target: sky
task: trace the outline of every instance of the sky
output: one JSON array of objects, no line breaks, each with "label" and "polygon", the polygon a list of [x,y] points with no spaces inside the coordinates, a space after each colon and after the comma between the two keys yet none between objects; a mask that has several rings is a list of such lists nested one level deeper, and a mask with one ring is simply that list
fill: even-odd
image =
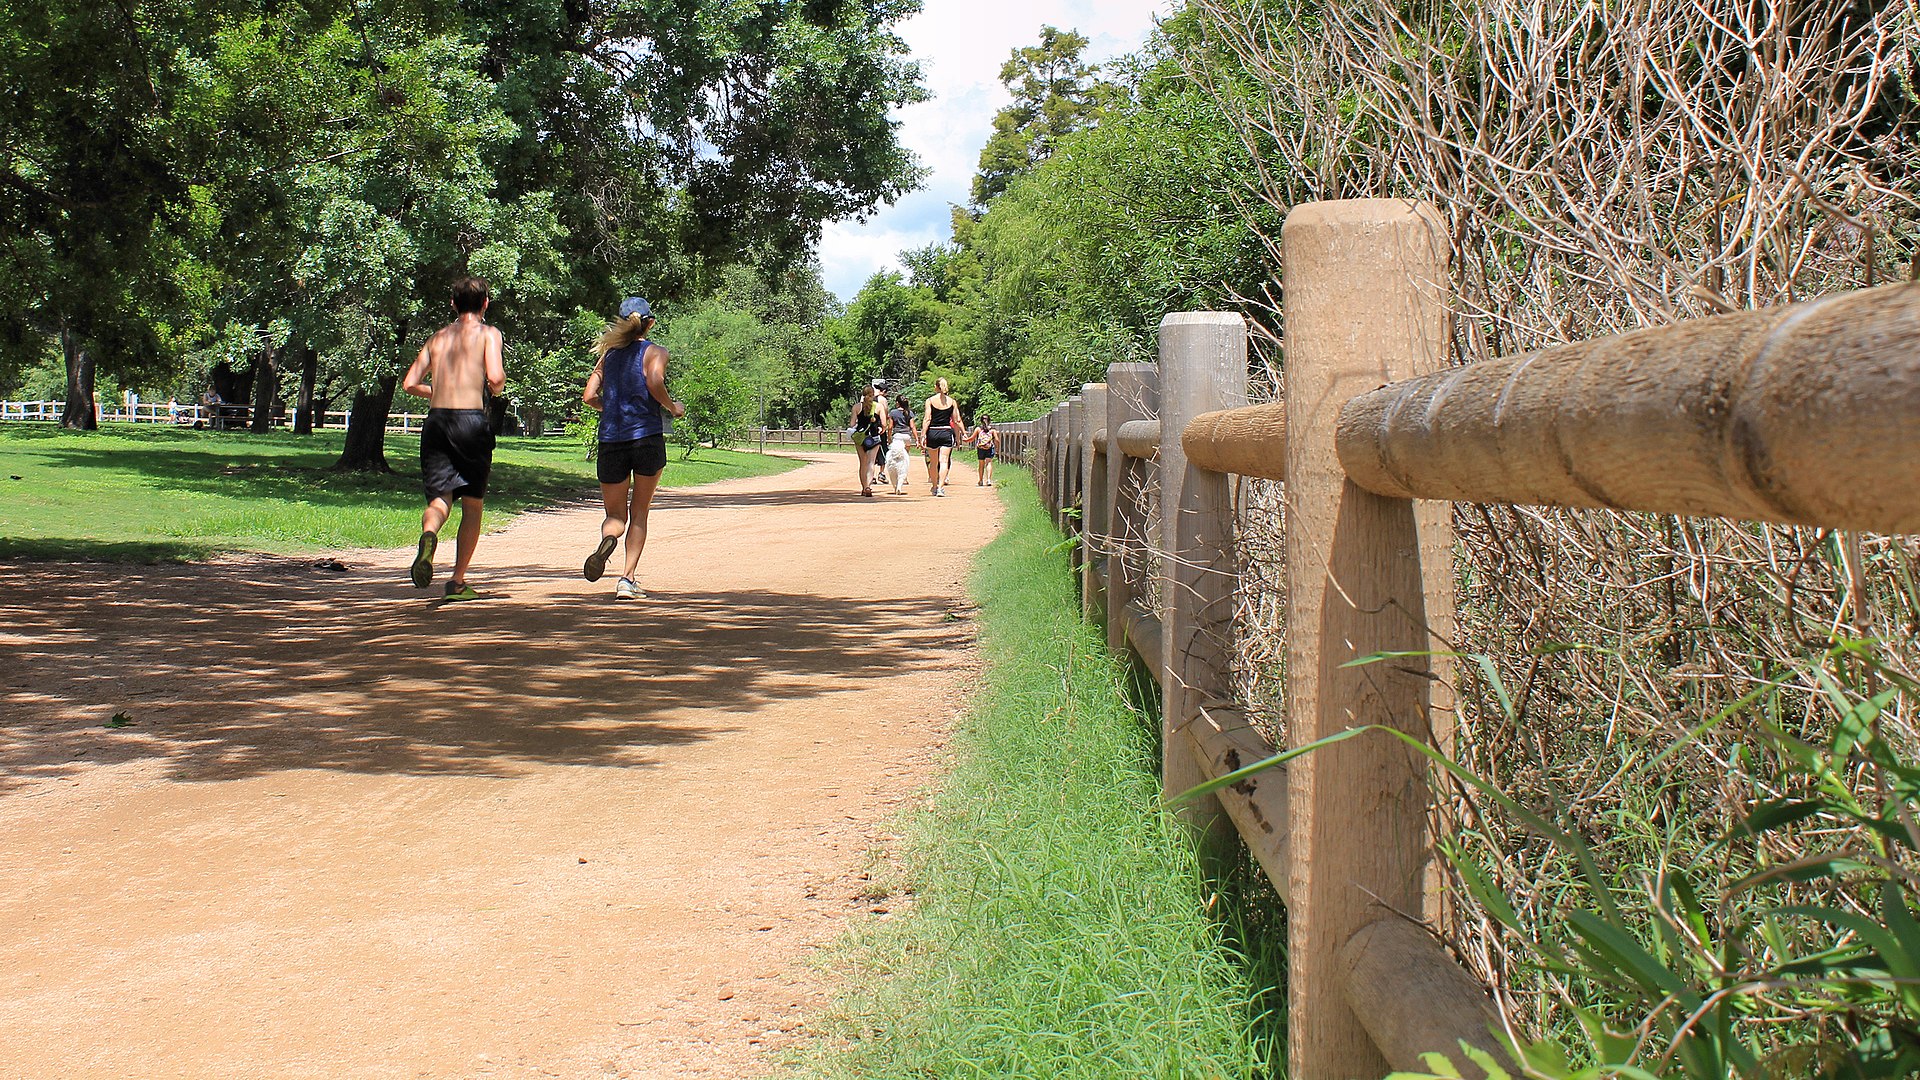
[{"label": "sky", "polygon": [[868,278],[881,269],[900,269],[897,252],[950,239],[950,203],[966,203],[978,156],[991,131],[992,117],[1011,100],[998,78],[1000,67],[1015,48],[1037,44],[1042,25],[1076,30],[1091,40],[1083,58],[1097,63],[1135,50],[1147,40],[1155,17],[1167,14],[1169,0],[923,0],[923,11],[901,24],[898,32],[922,67],[923,81],[933,99],[897,110],[901,141],[930,172],[921,189],[870,216],[865,224],[849,221],[827,223],[819,247],[825,285],[843,300],[851,300]]}]

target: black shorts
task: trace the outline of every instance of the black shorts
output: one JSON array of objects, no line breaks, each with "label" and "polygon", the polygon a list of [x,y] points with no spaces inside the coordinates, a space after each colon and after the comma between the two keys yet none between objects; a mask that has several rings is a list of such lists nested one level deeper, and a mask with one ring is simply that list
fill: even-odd
[{"label": "black shorts", "polygon": [[932,427],[926,430],[926,443],[929,449],[952,448],[956,446],[955,434],[950,427]]},{"label": "black shorts", "polygon": [[490,472],[495,437],[489,427],[487,411],[482,409],[451,409],[431,408],[421,431],[421,470],[424,493],[429,500],[443,496],[480,499],[484,497]]},{"label": "black shorts", "polygon": [[666,462],[666,446],[664,434],[656,434],[638,439],[599,443],[597,459],[597,477],[601,484],[618,484],[627,482],[632,475],[651,477],[661,473]]},{"label": "black shorts", "polygon": [[978,447],[978,458],[983,461],[992,460],[996,454],[993,447]]}]

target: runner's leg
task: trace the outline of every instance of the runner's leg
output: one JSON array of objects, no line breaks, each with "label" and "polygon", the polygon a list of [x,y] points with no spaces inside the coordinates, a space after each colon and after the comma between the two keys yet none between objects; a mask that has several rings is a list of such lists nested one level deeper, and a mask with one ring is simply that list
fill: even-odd
[{"label": "runner's leg", "polygon": [[449,497],[443,493],[427,501],[423,515],[422,531],[437,534],[448,518],[451,511]]},{"label": "runner's leg", "polygon": [[660,481],[660,473],[649,476],[635,475],[633,479],[631,494],[631,507],[625,535],[625,577],[633,580],[647,539],[650,505]]},{"label": "runner's leg", "polygon": [[461,518],[457,539],[456,560],[451,579],[456,584],[464,582],[481,532],[483,499],[468,497],[461,497]]},{"label": "runner's leg", "polygon": [[602,537],[618,537],[627,529],[629,518],[629,482],[624,480],[618,483],[601,483],[605,516],[601,533]]}]

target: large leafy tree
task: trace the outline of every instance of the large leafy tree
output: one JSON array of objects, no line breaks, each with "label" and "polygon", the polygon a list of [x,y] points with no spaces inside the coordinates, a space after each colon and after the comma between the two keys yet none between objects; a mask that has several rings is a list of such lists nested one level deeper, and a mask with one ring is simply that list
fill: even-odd
[{"label": "large leafy tree", "polygon": [[169,0],[101,6],[72,0],[9,0],[0,19],[0,282],[0,343],[14,360],[36,356],[49,334],[58,338],[68,374],[65,425],[94,427],[93,386],[97,370],[127,375],[159,363],[179,281],[153,268],[178,260],[190,178],[217,142],[214,107],[187,56],[204,55],[231,11],[230,5]]},{"label": "large leafy tree", "polygon": [[971,187],[973,203],[984,207],[1016,179],[1050,157],[1061,138],[1095,124],[1104,108],[1111,102],[1118,88],[1099,77],[1099,66],[1087,63],[1081,57],[1090,40],[1072,29],[1064,31],[1050,25],[1042,27],[1039,44],[1016,49],[1002,67],[999,78],[1014,100],[995,115],[991,137],[980,153],[978,172]]},{"label": "large leafy tree", "polygon": [[[1049,86],[1074,86],[1091,75],[1077,57],[1084,41],[1070,32],[1043,32],[1042,45],[1016,54],[1005,73],[1021,85],[1001,127],[1022,135],[984,153],[975,193],[994,192],[983,208],[955,209],[952,242],[901,253],[912,283],[876,277],[849,306],[849,320],[859,313],[875,330],[850,327],[843,337],[856,346],[885,340],[934,370],[956,375],[955,386],[977,387],[972,406],[988,405],[1001,418],[1027,412],[1022,403],[1058,397],[1114,361],[1150,354],[1154,328],[1166,311],[1236,306],[1236,297],[1260,297],[1273,273],[1263,235],[1278,235],[1279,213],[1258,198],[1256,153],[1224,119],[1219,102],[1223,95],[1256,92],[1233,56],[1215,52],[1195,33],[1192,16],[1181,10],[1165,21],[1146,48],[1109,66],[1116,81],[1097,92],[1098,109],[1055,111],[1063,122],[1051,125],[1040,105]],[[907,319],[915,292],[925,293],[926,319]],[[1195,65],[1208,66],[1204,89],[1190,74]]]},{"label": "large leafy tree", "polygon": [[156,364],[249,365],[257,401],[271,402],[293,357],[305,402],[319,383],[356,396],[345,467],[384,467],[381,438],[396,371],[441,317],[449,277],[480,272],[498,286],[494,315],[529,362],[557,355],[584,311],[603,312],[625,291],[672,299],[711,286],[717,268],[747,262],[772,270],[802,264],[823,219],[861,214],[912,186],[918,171],[896,139],[891,107],[919,98],[918,73],[891,27],[917,7],[912,0],[751,0],[720,6],[677,0],[509,0],[432,5],[410,0],[124,0],[104,10],[63,0],[5,0],[0,27],[0,366],[37,362],[57,336],[75,379],[75,422],[91,422],[89,379],[96,362],[122,376]]}]

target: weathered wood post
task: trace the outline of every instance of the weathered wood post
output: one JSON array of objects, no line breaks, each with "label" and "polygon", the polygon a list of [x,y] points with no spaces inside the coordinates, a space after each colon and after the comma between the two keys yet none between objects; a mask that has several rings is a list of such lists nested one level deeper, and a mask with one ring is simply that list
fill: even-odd
[{"label": "weathered wood post", "polygon": [[1061,513],[1062,503],[1061,480],[1063,472],[1063,462],[1065,421],[1064,402],[1050,410],[1047,418],[1048,432],[1048,477],[1047,484],[1049,508],[1052,513],[1054,523],[1057,528],[1062,526],[1063,520]]},{"label": "weathered wood post", "polygon": [[1074,465],[1076,448],[1073,436],[1074,426],[1075,399],[1070,398],[1060,404],[1059,429],[1061,448],[1057,464],[1060,517],[1060,526],[1063,532],[1072,534],[1075,521],[1067,511],[1073,506]]},{"label": "weathered wood post", "polygon": [[1084,516],[1073,511],[1080,509],[1083,448],[1086,431],[1086,410],[1084,396],[1075,393],[1066,403],[1066,449],[1063,480],[1064,528],[1069,535],[1081,537],[1082,542],[1070,547],[1070,567],[1077,580],[1083,575],[1086,558],[1086,548],[1084,542]]},{"label": "weathered wood post", "polygon": [[1033,479],[1041,490],[1041,501],[1046,507],[1046,513],[1054,512],[1054,413],[1049,408],[1045,415],[1033,423],[1033,431],[1037,440],[1033,446]]},{"label": "weathered wood post", "polygon": [[1112,458],[1101,436],[1105,428],[1107,407],[1107,383],[1090,383],[1083,386],[1081,396],[1084,402],[1084,430],[1081,450],[1083,462],[1081,480],[1083,514],[1081,524],[1082,576],[1082,612],[1089,621],[1099,622],[1106,607],[1106,575],[1111,548],[1109,540],[1108,479]]},{"label": "weathered wood post", "polygon": [[1071,453],[1069,403],[1063,400],[1056,408],[1054,423],[1054,439],[1056,446],[1053,487],[1055,492],[1056,525],[1064,532],[1068,531],[1068,519],[1064,511],[1069,504],[1068,478],[1068,464]]},{"label": "weathered wood post", "polygon": [[[1159,453],[1161,517],[1166,556],[1162,561],[1163,639],[1163,790],[1174,796],[1210,778],[1184,733],[1205,704],[1231,702],[1232,626],[1237,577],[1229,477],[1191,466],[1180,437],[1190,420],[1202,413],[1246,404],[1246,327],[1242,315],[1225,312],[1185,312],[1166,315],[1159,325],[1160,439]],[[1182,817],[1207,832],[1228,826],[1217,800],[1211,798],[1183,805]]]},{"label": "weathered wood post", "polygon": [[[1126,456],[1117,444],[1119,428],[1126,421],[1151,419],[1158,408],[1158,382],[1155,364],[1132,362],[1109,365],[1105,425],[1109,434],[1111,467],[1108,476],[1106,535],[1111,538],[1112,550],[1106,577],[1106,630],[1109,649],[1122,654],[1128,647],[1126,632],[1129,607],[1134,603],[1136,594],[1130,568],[1140,562],[1138,538],[1144,537],[1147,521],[1128,491],[1137,490],[1146,477],[1146,463]],[[1147,662],[1158,663],[1157,656]]]},{"label": "weathered wood post", "polygon": [[[1445,223],[1430,206],[1399,200],[1357,200],[1296,205],[1283,225],[1286,382],[1287,736],[1296,746],[1358,726],[1384,725],[1429,738],[1433,664],[1418,656],[1343,668],[1351,660],[1383,652],[1439,650],[1452,625],[1451,539],[1447,504],[1383,498],[1348,482],[1336,457],[1335,426],[1344,402],[1388,382],[1433,371],[1448,363],[1447,240]],[[1397,740],[1376,731],[1290,762],[1289,1075],[1310,1079],[1384,1076],[1389,1067],[1348,1004],[1341,950],[1369,922],[1395,912],[1422,913],[1430,847],[1424,760]]]}]

